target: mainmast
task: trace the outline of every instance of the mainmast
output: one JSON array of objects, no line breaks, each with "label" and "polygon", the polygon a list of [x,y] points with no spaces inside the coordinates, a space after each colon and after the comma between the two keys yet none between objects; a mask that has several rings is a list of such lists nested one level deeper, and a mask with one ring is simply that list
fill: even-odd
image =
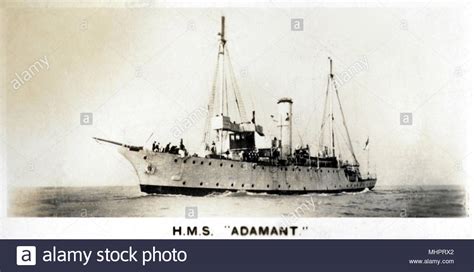
[{"label": "mainmast", "polygon": [[[331,98],[331,137],[332,153],[333,157],[336,157],[335,149],[335,145],[334,126],[334,114],[333,110],[332,95]],[[332,60],[329,56],[328,58],[330,62],[330,72],[329,77],[331,82],[333,80],[332,65]]]},{"label": "mainmast", "polygon": [[[335,91],[339,109],[341,116],[350,151],[355,164],[360,165],[355,155],[352,143],[346,122],[336,83],[334,79],[332,59],[328,56],[330,67],[330,71],[327,84],[326,95],[324,106],[323,117],[321,125],[320,139],[319,140],[320,150],[324,149],[323,148],[324,128],[326,123],[326,119],[330,117],[330,137],[332,152],[332,156],[336,158],[335,147],[334,119],[333,95],[330,91],[331,83]],[[330,114],[327,113],[328,107],[329,106]]]}]

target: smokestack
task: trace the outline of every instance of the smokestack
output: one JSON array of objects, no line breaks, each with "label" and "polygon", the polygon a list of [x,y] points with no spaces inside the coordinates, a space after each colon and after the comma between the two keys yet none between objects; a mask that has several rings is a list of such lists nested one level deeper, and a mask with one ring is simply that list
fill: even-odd
[{"label": "smokestack", "polygon": [[277,105],[278,103],[278,109],[280,120],[280,133],[282,149],[281,152],[282,159],[285,160],[292,156],[292,106],[293,102],[291,98],[284,97],[278,100]]}]

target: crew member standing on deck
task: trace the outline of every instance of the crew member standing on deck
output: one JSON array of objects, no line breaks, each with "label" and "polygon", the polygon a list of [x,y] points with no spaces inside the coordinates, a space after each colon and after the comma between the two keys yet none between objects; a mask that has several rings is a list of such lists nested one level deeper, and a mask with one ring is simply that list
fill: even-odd
[{"label": "crew member standing on deck", "polygon": [[212,154],[216,154],[216,145],[214,141],[212,143],[211,150]]},{"label": "crew member standing on deck", "polygon": [[180,142],[179,151],[178,151],[182,158],[183,157],[184,157],[188,155],[187,151],[183,142],[183,139],[181,139]]}]

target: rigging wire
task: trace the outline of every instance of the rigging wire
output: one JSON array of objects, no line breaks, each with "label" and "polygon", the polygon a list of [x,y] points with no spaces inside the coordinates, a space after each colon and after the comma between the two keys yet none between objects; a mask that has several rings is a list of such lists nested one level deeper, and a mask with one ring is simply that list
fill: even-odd
[{"label": "rigging wire", "polygon": [[[321,124],[319,140],[319,147],[320,151],[325,150],[324,146],[326,130],[326,126],[327,118],[330,118],[330,123],[328,129],[329,137],[331,145],[332,150],[332,155],[336,157],[335,146],[335,142],[337,139],[337,146],[340,147],[340,142],[342,138],[347,147],[348,147],[353,159],[355,164],[360,165],[356,157],[350,136],[348,129],[339,94],[336,83],[332,77],[332,61],[330,58],[330,73],[328,76],[326,91],[326,95],[324,105],[323,116]],[[342,121],[346,137],[343,137],[336,139],[335,138],[334,130],[336,129],[337,137],[339,137],[339,132],[338,128],[335,124],[334,119],[334,100],[337,100],[338,106]],[[331,89],[331,82],[333,87],[336,94],[336,98],[333,97]],[[337,151],[341,152],[342,149]],[[330,111],[328,114],[328,110]]]},{"label": "rigging wire", "polygon": [[348,140],[351,153],[354,160],[357,165],[359,164],[359,163],[355,155],[352,143],[349,132],[347,126],[340,99],[337,87],[335,82],[333,80],[333,83],[335,90],[338,103],[342,118],[346,134]]},{"label": "rigging wire", "polygon": [[322,150],[323,150],[323,146],[324,130],[326,122],[327,114],[328,99],[330,82],[330,78],[328,75],[328,78],[326,88],[326,93],[324,105],[323,116],[321,123],[320,131],[319,144],[319,149]]},{"label": "rigging wire", "polygon": [[217,85],[218,75],[220,64],[220,44],[216,62],[214,76],[212,83],[211,92],[209,97],[207,109],[208,111],[206,119],[204,136],[203,140],[203,144],[209,144],[210,142],[211,120],[211,116],[215,115],[214,114],[214,108],[215,100]]},{"label": "rigging wire", "polygon": [[227,46],[225,49],[228,60],[229,72],[230,72],[231,80],[231,84],[234,92],[235,100],[241,121],[242,122],[248,121],[246,116],[246,112],[244,104],[242,100],[241,94],[235,74],[230,56]]}]

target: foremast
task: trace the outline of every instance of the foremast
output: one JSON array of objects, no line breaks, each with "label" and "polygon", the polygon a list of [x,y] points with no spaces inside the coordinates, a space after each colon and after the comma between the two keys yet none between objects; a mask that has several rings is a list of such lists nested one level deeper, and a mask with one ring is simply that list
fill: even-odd
[{"label": "foremast", "polygon": [[[218,34],[219,38],[218,43],[218,52],[215,67],[215,71],[208,103],[208,112],[206,120],[203,140],[203,144],[206,152],[213,150],[214,155],[221,155],[229,150],[229,135],[233,133],[240,133],[253,131],[263,135],[263,129],[259,126],[255,125],[255,115],[252,116],[252,120],[248,120],[244,104],[232,64],[227,44],[226,33],[225,17],[221,16],[221,29]],[[238,122],[231,120],[230,104],[234,106],[238,115]]]}]

